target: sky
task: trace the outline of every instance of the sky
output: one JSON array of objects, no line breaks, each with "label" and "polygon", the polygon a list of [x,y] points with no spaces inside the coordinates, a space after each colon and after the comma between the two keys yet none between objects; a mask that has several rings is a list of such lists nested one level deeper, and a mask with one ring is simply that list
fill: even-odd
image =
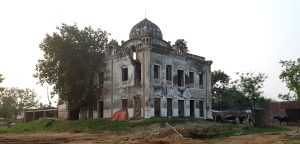
[{"label": "sky", "polygon": [[283,82],[279,79],[279,75],[282,69],[279,60],[295,60],[300,57],[300,1],[284,0],[253,0],[249,1],[239,0],[211,0],[207,1],[197,0],[118,0],[108,0],[106,1],[96,0],[2,0],[0,3],[0,73],[4,75],[5,80],[0,86],[11,87],[30,88],[36,91],[41,102],[47,103],[47,85],[41,86],[33,76],[38,59],[43,58],[43,52],[40,50],[39,45],[45,37],[47,33],[57,32],[56,27],[64,23],[71,25],[76,23],[81,28],[88,26],[95,28],[100,28],[110,33],[109,39],[115,39],[119,42],[128,40],[131,28],[146,17],[148,19],[160,27],[163,34],[163,39],[169,41],[173,44],[177,39],[185,39],[190,53],[206,57],[206,60],[213,60],[212,70],[216,70],[220,69],[231,76],[232,80],[236,78],[235,72],[257,72],[265,73],[268,77],[265,82],[263,90],[265,97],[278,100],[277,95],[280,93],[287,93],[288,90]]}]

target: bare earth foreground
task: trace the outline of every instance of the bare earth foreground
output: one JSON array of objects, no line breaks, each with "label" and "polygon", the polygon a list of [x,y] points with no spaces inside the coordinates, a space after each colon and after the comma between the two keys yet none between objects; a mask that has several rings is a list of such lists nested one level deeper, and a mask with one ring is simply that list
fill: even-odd
[{"label": "bare earth foreground", "polygon": [[141,143],[145,144],[152,143],[169,144],[173,143],[188,144],[201,143],[232,144],[238,144],[242,143],[253,144],[264,144],[268,143],[273,144],[293,144],[300,143],[300,141],[292,138],[295,136],[299,136],[299,133],[293,132],[285,132],[257,134],[248,135],[240,136],[234,136],[226,138],[220,139],[201,140],[197,139],[183,138],[173,132],[168,135],[159,137],[154,135],[150,135],[148,136],[137,132],[135,133],[102,133],[98,134],[78,133],[60,132],[62,133],[46,132],[39,132],[41,133],[37,133],[5,134],[0,134],[0,143],[27,144],[36,144],[71,143],[77,144],[108,143],[118,143],[122,144]]}]

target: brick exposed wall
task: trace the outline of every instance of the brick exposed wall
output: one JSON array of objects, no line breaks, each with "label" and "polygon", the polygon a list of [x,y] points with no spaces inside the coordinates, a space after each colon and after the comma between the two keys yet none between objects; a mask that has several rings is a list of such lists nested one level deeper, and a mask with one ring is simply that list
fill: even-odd
[{"label": "brick exposed wall", "polygon": [[278,122],[277,120],[273,120],[273,116],[278,115],[278,116],[282,116],[287,115],[286,113],[286,109],[300,109],[300,103],[296,102],[274,102],[270,104],[268,108],[268,118],[269,118],[271,122]]}]

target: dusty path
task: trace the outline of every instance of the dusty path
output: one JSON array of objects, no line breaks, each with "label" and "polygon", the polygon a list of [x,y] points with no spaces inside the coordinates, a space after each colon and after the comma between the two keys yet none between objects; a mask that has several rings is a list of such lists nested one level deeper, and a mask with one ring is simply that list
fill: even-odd
[{"label": "dusty path", "polygon": [[299,136],[299,133],[291,132],[277,132],[275,133],[256,134],[250,135],[238,136],[234,136],[230,137],[220,140],[212,140],[208,141],[211,143],[218,144],[242,144],[240,143],[249,144],[298,144],[300,143],[300,139],[298,140],[293,139],[293,137],[298,136]]},{"label": "dusty path", "polygon": [[[154,144],[158,143],[163,144],[191,144],[200,143],[233,144],[239,144],[243,143],[248,144],[285,144],[289,143],[293,144],[300,143],[300,137],[299,133],[291,132],[282,132],[272,133],[258,134],[239,136],[234,136],[222,139],[215,139],[203,140],[187,138],[183,138],[177,134],[173,130],[166,128],[162,128],[159,124],[156,124],[146,127],[137,128],[130,132],[104,132],[96,134],[82,133],[60,132],[48,132],[30,133],[8,134],[0,134],[0,144],[4,143],[19,144],[61,144],[65,143],[70,144],[91,144],[98,143],[113,144],[117,143],[122,144]],[[190,127],[199,127],[202,125],[194,125],[191,124],[187,125],[176,125],[177,130],[186,130]],[[299,139],[295,140],[291,139],[295,135],[299,137]],[[181,131],[179,132],[183,134],[188,132]]]},{"label": "dusty path", "polygon": [[32,133],[14,134],[10,134],[0,135],[0,144],[4,143],[25,144],[49,144],[72,143],[77,144],[75,143],[81,144],[86,143],[84,144],[95,143],[115,143],[116,138],[118,138],[120,134],[104,133],[98,134],[78,133],[69,133],[65,132],[61,133],[47,132],[43,132],[41,133]]},{"label": "dusty path", "polygon": [[299,134],[292,132],[271,133],[240,136],[235,136],[222,139],[204,140],[191,139],[187,138],[182,138],[175,134],[171,134],[164,137],[150,136],[143,136],[139,133],[104,133],[98,134],[76,133],[64,133],[43,132],[41,133],[35,133],[25,134],[27,133],[19,134],[10,134],[0,135],[0,143],[25,144],[62,144],[60,143],[79,144],[109,143],[132,144],[137,144],[141,143],[146,144],[150,143],[171,144],[175,143],[182,144],[206,143],[227,144],[239,144],[243,143],[248,144],[294,144],[300,143],[300,140],[290,139],[294,136]]}]

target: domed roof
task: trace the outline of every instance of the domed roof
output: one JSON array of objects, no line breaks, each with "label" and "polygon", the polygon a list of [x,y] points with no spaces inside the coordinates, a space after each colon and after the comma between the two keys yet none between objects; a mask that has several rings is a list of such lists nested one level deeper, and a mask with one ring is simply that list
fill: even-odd
[{"label": "domed roof", "polygon": [[131,30],[129,35],[129,39],[139,38],[146,37],[150,37],[158,39],[162,39],[162,34],[160,28],[158,26],[147,19],[145,17],[145,19],[135,25]]}]

